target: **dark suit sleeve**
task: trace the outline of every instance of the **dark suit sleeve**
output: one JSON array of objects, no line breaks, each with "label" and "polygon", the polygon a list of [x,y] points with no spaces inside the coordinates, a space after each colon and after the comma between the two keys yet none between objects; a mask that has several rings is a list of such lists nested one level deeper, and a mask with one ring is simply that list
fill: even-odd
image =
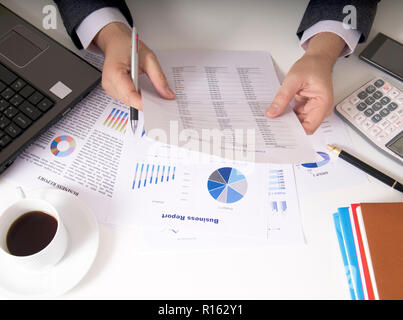
[{"label": "dark suit sleeve", "polygon": [[343,13],[343,8],[347,5],[352,5],[356,7],[357,17],[357,30],[361,32],[361,36],[358,42],[362,42],[366,41],[376,14],[377,5],[380,0],[311,0],[308,5],[305,12],[297,32],[297,36],[301,39],[303,32],[310,27],[320,21],[325,20],[331,20],[342,21],[347,15],[347,13]]},{"label": "dark suit sleeve", "polygon": [[118,8],[122,13],[132,27],[133,23],[132,17],[128,8],[124,0],[54,0],[58,7],[65,26],[67,32],[70,36],[76,46],[80,49],[82,49],[82,45],[76,33],[76,29],[80,24],[88,15],[97,10],[106,7],[111,7]]}]

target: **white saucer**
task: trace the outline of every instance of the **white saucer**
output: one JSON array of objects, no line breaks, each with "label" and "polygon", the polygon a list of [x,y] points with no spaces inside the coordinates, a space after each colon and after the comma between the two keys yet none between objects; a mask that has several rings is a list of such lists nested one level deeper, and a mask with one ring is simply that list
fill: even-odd
[{"label": "white saucer", "polygon": [[0,294],[11,298],[34,299],[53,298],[62,295],[75,286],[84,276],[88,271],[95,259],[99,243],[99,230],[97,221],[91,210],[78,198],[66,192],[51,188],[37,189],[26,193],[28,197],[40,198],[50,202],[58,211],[69,234],[69,245],[66,253],[60,262],[56,265],[45,270],[35,271],[25,270],[8,261],[0,254]]}]

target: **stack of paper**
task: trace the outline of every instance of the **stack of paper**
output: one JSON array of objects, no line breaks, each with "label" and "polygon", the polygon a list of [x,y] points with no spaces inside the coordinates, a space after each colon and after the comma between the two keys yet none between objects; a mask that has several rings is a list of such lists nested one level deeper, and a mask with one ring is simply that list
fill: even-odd
[{"label": "stack of paper", "polygon": [[349,207],[341,207],[333,216],[335,226],[349,285],[352,300],[378,300],[403,299],[403,203],[399,203],[371,203],[353,204]]}]

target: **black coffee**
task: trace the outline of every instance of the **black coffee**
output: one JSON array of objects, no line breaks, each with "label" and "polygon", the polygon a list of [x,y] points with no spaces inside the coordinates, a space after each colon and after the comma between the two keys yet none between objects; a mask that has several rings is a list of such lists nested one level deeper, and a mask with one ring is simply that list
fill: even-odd
[{"label": "black coffee", "polygon": [[6,240],[8,249],[11,254],[17,256],[26,256],[34,254],[45,248],[52,240],[56,232],[58,224],[56,219],[46,213],[38,211],[32,211],[20,216],[11,226],[8,231]]}]

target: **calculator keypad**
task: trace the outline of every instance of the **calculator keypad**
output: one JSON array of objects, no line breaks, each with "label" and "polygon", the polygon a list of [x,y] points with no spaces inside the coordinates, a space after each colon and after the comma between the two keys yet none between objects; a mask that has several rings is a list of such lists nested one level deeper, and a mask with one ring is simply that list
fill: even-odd
[{"label": "calculator keypad", "polygon": [[359,129],[363,134],[368,136],[370,140],[374,142],[390,153],[390,151],[384,146],[391,140],[401,132],[403,128],[403,92],[393,86],[383,79],[374,79],[360,88],[342,102],[336,108],[351,124]]}]

